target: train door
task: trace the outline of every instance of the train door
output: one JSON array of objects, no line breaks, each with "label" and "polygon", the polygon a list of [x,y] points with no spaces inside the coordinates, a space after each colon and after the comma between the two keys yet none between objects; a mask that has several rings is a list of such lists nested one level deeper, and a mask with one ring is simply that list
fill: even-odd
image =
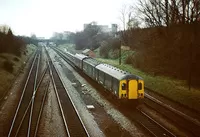
[{"label": "train door", "polygon": [[128,83],[128,99],[137,99],[137,94],[138,96],[137,89],[137,81],[135,80],[129,80]]}]

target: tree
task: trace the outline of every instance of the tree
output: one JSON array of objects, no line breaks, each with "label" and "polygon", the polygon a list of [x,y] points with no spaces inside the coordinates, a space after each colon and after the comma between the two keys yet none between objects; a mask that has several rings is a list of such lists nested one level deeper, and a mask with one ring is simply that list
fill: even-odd
[{"label": "tree", "polygon": [[139,20],[139,19],[136,14],[138,12],[135,9],[135,7],[130,5],[123,5],[121,8],[120,12],[120,16],[119,18],[123,26],[123,27],[120,32],[119,30],[120,37],[120,41],[121,39],[122,44],[131,47],[130,42],[128,38],[132,37],[132,33],[128,33],[126,32],[133,30],[131,29],[140,28],[140,24],[141,24]]},{"label": "tree", "polygon": [[199,21],[200,17],[200,1],[198,0],[139,0],[139,2],[138,11],[143,14],[142,18],[146,23],[146,25],[150,27],[159,26],[167,26],[175,24],[191,24],[195,22]]},{"label": "tree", "polygon": [[111,48],[111,47],[108,42],[104,41],[101,43],[101,46],[99,50],[100,57],[101,56],[105,58],[108,58],[109,56],[109,52]]},{"label": "tree", "polygon": [[128,29],[137,28],[141,27],[140,26],[140,22],[137,18],[131,17],[133,18],[130,18],[127,24]]},{"label": "tree", "polygon": [[75,39],[75,33],[71,32],[68,37],[69,41],[69,43],[74,43]]},{"label": "tree", "polygon": [[63,38],[63,33],[54,32],[52,37],[50,38],[53,40],[62,40]]},{"label": "tree", "polygon": [[74,41],[76,46],[76,49],[81,49],[88,48],[93,50],[99,47],[101,42],[104,40],[109,38],[109,36],[105,33],[102,32],[101,29],[96,23],[92,22],[92,23],[86,25],[84,30],[80,32],[77,32],[74,37]]},{"label": "tree", "polygon": [[127,5],[123,5],[120,11],[120,17],[119,18],[123,25],[123,29],[125,32],[126,28],[126,25],[128,21],[128,15],[130,15],[131,14],[128,9],[128,6]]},{"label": "tree", "polygon": [[0,32],[0,53],[11,53],[16,55],[19,56],[21,55],[21,50],[25,48],[25,46],[26,46],[24,41],[21,37],[13,35],[12,30],[9,28],[8,27],[5,31],[5,28],[3,28],[3,32]]},{"label": "tree", "polygon": [[37,39],[36,35],[35,34],[31,34],[31,38],[33,39]]}]

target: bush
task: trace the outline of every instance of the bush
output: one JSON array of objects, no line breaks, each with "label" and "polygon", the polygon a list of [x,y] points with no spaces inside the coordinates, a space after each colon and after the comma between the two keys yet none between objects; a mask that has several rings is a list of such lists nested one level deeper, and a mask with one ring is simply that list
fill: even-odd
[{"label": "bush", "polygon": [[19,61],[19,58],[15,57],[12,59],[17,62]]},{"label": "bush", "polygon": [[109,55],[112,59],[116,59],[119,58],[119,49],[115,49],[117,50],[111,50],[110,54]]},{"label": "bush", "polygon": [[134,59],[132,55],[129,55],[125,60],[125,64],[129,64],[133,65],[134,63]]},{"label": "bush", "polygon": [[11,73],[13,72],[14,68],[14,64],[11,62],[7,60],[5,62],[4,60],[3,66],[5,70]]},{"label": "bush", "polygon": [[8,58],[4,55],[0,54],[0,58],[6,59]]},{"label": "bush", "polygon": [[109,52],[111,48],[112,47],[108,45],[108,42],[104,42],[106,41],[102,42],[101,47],[100,45],[99,52],[100,56],[105,57],[103,58],[108,58],[109,56]]}]

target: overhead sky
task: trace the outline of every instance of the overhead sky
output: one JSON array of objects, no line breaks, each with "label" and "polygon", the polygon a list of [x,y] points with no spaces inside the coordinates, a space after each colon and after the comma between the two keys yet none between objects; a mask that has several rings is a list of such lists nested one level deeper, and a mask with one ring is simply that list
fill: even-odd
[{"label": "overhead sky", "polygon": [[119,12],[123,5],[129,3],[133,3],[137,0],[0,0],[0,25],[5,24],[11,27],[15,35],[25,35],[29,36],[33,33],[40,37],[45,37],[47,38],[51,36],[53,32],[74,31],[79,31],[83,29],[83,23],[89,23],[95,20],[99,24],[105,25],[109,25],[112,23],[120,24],[119,16]]}]

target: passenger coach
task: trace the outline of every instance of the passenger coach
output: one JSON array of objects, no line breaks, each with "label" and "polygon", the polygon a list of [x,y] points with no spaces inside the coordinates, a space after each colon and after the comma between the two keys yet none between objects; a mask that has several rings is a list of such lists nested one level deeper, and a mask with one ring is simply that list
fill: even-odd
[{"label": "passenger coach", "polygon": [[83,72],[85,73],[94,80],[98,80],[97,79],[96,77],[98,73],[98,69],[97,71],[96,66],[100,64],[101,62],[98,61],[92,58],[85,58],[83,61]]}]

